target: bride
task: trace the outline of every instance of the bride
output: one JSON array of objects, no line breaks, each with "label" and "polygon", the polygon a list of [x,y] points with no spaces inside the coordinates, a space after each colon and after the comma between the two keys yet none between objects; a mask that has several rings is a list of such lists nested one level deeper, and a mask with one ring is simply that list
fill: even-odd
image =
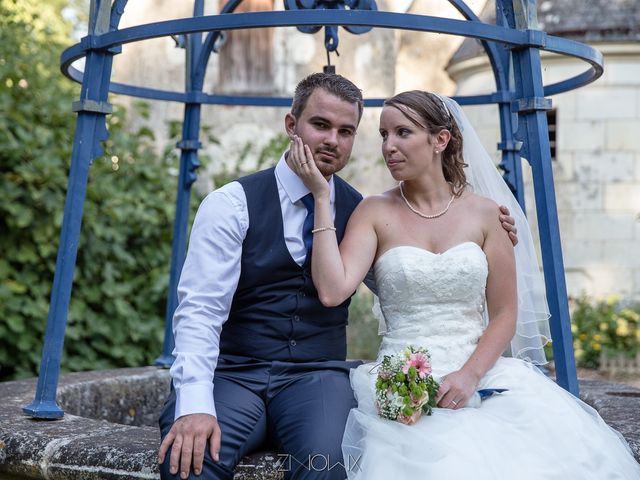
[{"label": "bride", "polygon": [[[338,305],[352,294],[373,264],[385,329],[378,360],[412,345],[429,349],[434,375],[441,383],[433,416],[423,416],[412,426],[380,418],[375,407],[376,365],[362,365],[352,372],[351,381],[359,406],[350,412],[342,445],[349,478],[370,480],[422,478],[479,479],[640,479],[640,470],[623,438],[603,422],[596,412],[540,373],[534,364],[545,362],[543,348],[548,336],[548,310],[527,221],[457,103],[450,99],[426,92],[414,91],[399,94],[385,102],[380,119],[383,157],[399,187],[365,199],[351,216],[344,239],[338,247],[332,221],[328,184],[315,165],[310,149],[295,136],[291,149],[291,164],[315,197],[315,223],[312,256],[312,277],[324,305]],[[520,240],[515,250],[496,217],[497,204],[506,204],[516,218]],[[479,408],[467,408],[467,403],[478,389],[507,389],[483,401]],[[512,357],[501,356],[509,348]]]}]

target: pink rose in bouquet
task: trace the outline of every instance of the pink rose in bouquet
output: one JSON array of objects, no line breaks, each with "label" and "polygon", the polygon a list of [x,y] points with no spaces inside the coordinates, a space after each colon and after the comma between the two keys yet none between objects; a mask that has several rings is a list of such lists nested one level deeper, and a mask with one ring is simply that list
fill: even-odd
[{"label": "pink rose in bouquet", "polygon": [[419,377],[423,379],[432,372],[431,366],[428,355],[425,353],[418,351],[418,352],[410,354],[408,359],[406,360],[402,369],[403,373],[408,374],[411,367],[415,367]]},{"label": "pink rose in bouquet", "polygon": [[397,421],[409,425],[416,422],[422,414],[430,415],[434,407],[439,385],[433,377],[429,354],[426,349],[410,346],[403,352],[396,355],[388,355],[384,356],[379,368],[376,383],[376,405],[378,412],[381,417]]}]

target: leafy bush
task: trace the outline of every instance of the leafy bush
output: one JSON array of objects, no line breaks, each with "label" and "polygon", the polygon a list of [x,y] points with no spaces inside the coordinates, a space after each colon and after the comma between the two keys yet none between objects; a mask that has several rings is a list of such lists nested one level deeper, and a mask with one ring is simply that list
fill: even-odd
[{"label": "leafy bush", "polygon": [[349,324],[347,328],[347,336],[348,358],[353,359],[372,360],[376,358],[381,339],[378,335],[378,321],[372,313],[373,297],[372,291],[361,285],[353,297],[349,309]]},{"label": "leafy bush", "polygon": [[[621,354],[633,358],[640,350],[640,307],[631,305],[624,306],[617,296],[611,296],[606,299],[597,300],[582,296],[572,302],[571,328],[573,336],[573,347],[577,365],[581,367],[592,368],[598,368],[600,364],[600,357],[602,353],[614,356]],[[550,346],[547,351],[547,358],[553,357]]]},{"label": "leafy bush", "polygon": [[617,297],[612,296],[605,300],[591,301],[585,297],[578,299],[572,316],[572,331],[574,338],[574,350],[578,365],[591,368],[598,368],[601,352],[612,355],[623,354],[633,358],[640,350],[640,309],[636,307],[622,307]]},{"label": "leafy bush", "polygon": [[[79,97],[79,88],[59,74],[58,56],[69,41],[70,27],[61,20],[60,10],[37,0],[0,0],[0,112],[0,191],[4,200],[0,203],[0,245],[4,253],[0,260],[0,379],[34,375],[39,364],[61,225],[76,115],[71,112],[71,102]],[[95,160],[91,168],[62,363],[63,370],[79,370],[149,364],[161,351],[175,197],[176,178],[168,173],[177,166],[175,156],[168,154],[157,157],[152,132],[144,127],[131,134],[125,132],[126,112],[122,107],[107,119],[111,137],[106,143],[104,157]]]}]

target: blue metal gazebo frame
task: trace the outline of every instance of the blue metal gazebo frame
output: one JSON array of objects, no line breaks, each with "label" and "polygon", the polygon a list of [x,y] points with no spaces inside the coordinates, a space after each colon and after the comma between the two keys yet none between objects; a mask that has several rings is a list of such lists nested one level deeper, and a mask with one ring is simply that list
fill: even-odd
[{"label": "blue metal gazebo frame", "polygon": [[[102,154],[100,143],[108,138],[104,119],[112,111],[108,99],[109,92],[156,100],[180,102],[185,104],[182,138],[177,146],[181,151],[163,353],[156,363],[165,367],[172,363],[173,338],[171,328],[172,315],[177,305],[177,281],[185,258],[190,194],[199,164],[198,159],[201,106],[205,104],[289,107],[292,98],[213,95],[202,91],[209,58],[224,30],[292,26],[313,31],[324,25],[328,38],[337,39],[337,26],[348,26],[351,33],[363,33],[372,27],[442,33],[476,38],[482,42],[494,73],[496,88],[494,94],[454,97],[462,105],[497,104],[500,116],[502,161],[505,179],[524,208],[524,193],[520,157],[527,158],[532,171],[547,295],[551,316],[551,329],[558,384],[577,396],[578,391],[556,205],[546,115],[552,104],[546,97],[586,85],[603,75],[602,55],[591,46],[549,35],[536,28],[536,2],[532,0],[496,0],[496,25],[484,24],[462,0],[448,0],[466,20],[378,11],[374,0],[285,0],[285,11],[233,13],[242,0],[229,0],[219,14],[204,16],[204,0],[194,0],[194,17],[117,29],[128,0],[92,0],[88,35],[61,55],[61,69],[66,76],[82,84],[80,99],[72,105],[78,115],[61,233],[36,395],[34,401],[23,410],[35,418],[60,418],[64,413],[56,402],[56,394],[89,169],[93,160]],[[184,35],[187,73],[185,91],[175,92],[127,85],[111,82],[113,56],[119,53],[123,44],[159,37]],[[540,50],[576,57],[588,63],[585,72],[557,83],[543,86],[540,57]],[[82,57],[86,59],[84,73],[76,69],[71,64]],[[381,106],[383,99],[365,99],[365,106]]]}]

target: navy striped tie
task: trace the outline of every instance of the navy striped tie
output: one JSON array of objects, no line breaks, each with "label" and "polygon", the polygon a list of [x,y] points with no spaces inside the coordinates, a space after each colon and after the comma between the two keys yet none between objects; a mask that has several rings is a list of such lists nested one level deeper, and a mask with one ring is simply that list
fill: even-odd
[{"label": "navy striped tie", "polygon": [[313,237],[312,230],[314,226],[314,199],[312,193],[310,193],[301,198],[301,199],[308,212],[303,224],[303,228],[302,232],[303,242],[307,252],[307,259],[311,258],[310,257],[313,241]]}]

